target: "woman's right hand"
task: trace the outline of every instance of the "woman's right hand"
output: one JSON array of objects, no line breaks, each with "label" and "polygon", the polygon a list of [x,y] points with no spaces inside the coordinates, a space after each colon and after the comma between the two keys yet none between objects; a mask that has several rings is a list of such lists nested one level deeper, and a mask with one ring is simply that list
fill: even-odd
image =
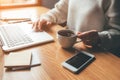
[{"label": "woman's right hand", "polygon": [[52,23],[44,19],[37,19],[37,20],[33,22],[33,23],[32,29],[35,31],[43,31],[43,27],[46,25],[50,25]]}]

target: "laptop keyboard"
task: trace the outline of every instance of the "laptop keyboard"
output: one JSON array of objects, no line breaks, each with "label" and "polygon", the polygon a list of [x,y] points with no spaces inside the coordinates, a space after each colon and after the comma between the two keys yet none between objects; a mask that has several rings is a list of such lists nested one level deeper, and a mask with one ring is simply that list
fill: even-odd
[{"label": "laptop keyboard", "polygon": [[2,27],[4,26],[0,27],[0,31],[2,32],[7,45],[9,46],[7,47],[11,47],[20,45],[33,42],[31,38],[20,29],[20,28],[16,26],[4,27],[6,26]]}]

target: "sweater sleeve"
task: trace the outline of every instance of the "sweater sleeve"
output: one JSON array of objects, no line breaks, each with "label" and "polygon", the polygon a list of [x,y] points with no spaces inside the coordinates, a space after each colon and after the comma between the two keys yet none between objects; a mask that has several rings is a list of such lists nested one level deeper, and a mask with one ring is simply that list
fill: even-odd
[{"label": "sweater sleeve", "polygon": [[120,6],[120,0],[109,0],[111,1],[107,10],[106,13],[105,13],[108,20],[107,24],[105,26],[106,30],[105,28],[105,31],[99,32],[99,34],[101,41],[101,46],[106,49],[109,50],[115,48],[120,47],[120,9],[119,4]]},{"label": "sweater sleeve", "polygon": [[67,20],[68,6],[68,0],[60,0],[60,1],[56,3],[54,8],[50,10],[45,14],[41,15],[41,18],[43,18],[49,21],[55,23],[59,23],[57,24],[62,23],[63,23]]}]

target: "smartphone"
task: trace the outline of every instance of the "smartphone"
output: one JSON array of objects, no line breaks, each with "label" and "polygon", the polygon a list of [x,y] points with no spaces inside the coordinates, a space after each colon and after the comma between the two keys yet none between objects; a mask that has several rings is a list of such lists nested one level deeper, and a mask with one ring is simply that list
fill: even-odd
[{"label": "smartphone", "polygon": [[62,63],[62,66],[74,73],[79,73],[80,72],[85,68],[93,61],[95,60],[95,56],[94,55],[89,53],[85,51],[81,51],[79,52],[75,55]]}]

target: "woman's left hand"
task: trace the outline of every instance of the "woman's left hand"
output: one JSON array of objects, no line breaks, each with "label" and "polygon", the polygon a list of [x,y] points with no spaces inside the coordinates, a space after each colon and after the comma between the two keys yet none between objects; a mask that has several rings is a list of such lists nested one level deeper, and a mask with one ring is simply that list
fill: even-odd
[{"label": "woman's left hand", "polygon": [[80,33],[80,31],[77,35],[79,39],[80,38],[83,42],[85,45],[92,46],[96,46],[100,43],[100,39],[97,31],[95,30],[91,30],[89,31],[88,31]]}]

